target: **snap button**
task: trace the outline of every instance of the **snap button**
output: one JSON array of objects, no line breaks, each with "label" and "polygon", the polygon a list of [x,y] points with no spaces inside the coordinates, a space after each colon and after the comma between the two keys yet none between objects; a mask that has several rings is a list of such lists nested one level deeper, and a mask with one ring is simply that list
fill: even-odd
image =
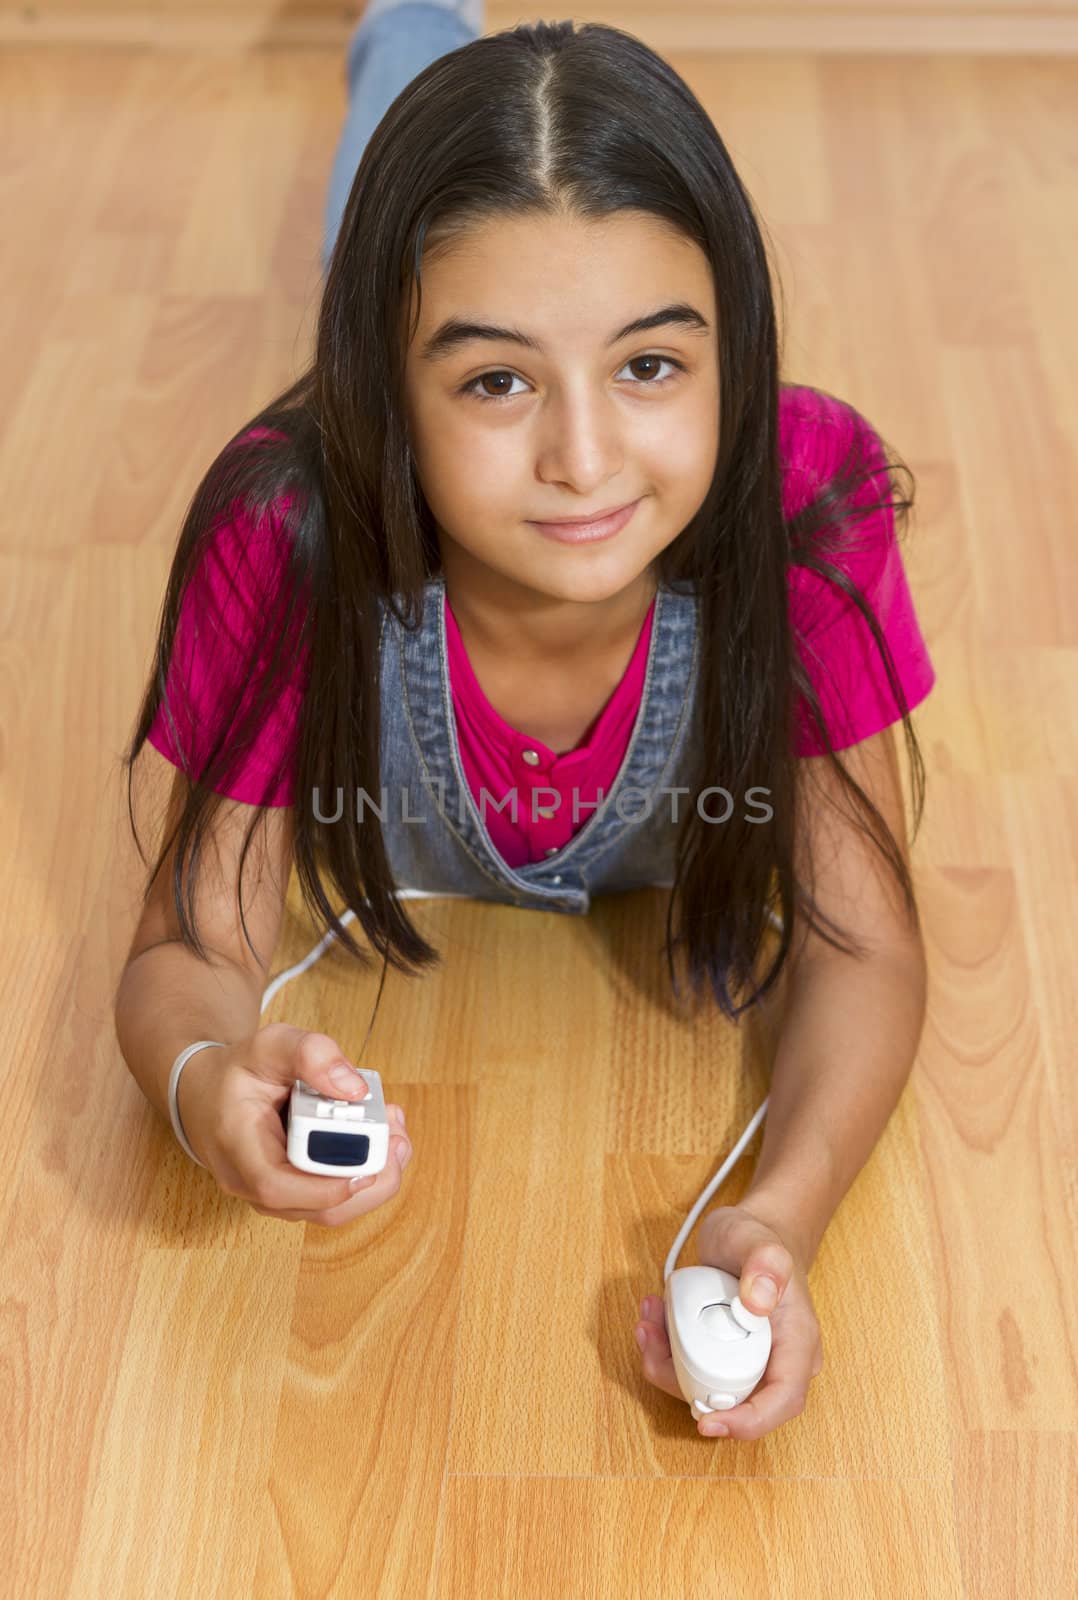
[{"label": "snap button", "polygon": [[544,856],[548,858],[559,852],[558,851],[558,847],[551,847],[544,850]]},{"label": "snap button", "polygon": [[540,762],[541,757],[538,752],[530,749],[522,751],[522,760],[530,766],[537,766]]},{"label": "snap button", "polygon": [[552,880],[552,883],[556,885],[560,885],[562,881],[561,875],[555,875]]},{"label": "snap button", "polygon": [[536,812],[537,818],[550,819],[554,817],[556,813],[556,808],[549,808],[537,807]]}]

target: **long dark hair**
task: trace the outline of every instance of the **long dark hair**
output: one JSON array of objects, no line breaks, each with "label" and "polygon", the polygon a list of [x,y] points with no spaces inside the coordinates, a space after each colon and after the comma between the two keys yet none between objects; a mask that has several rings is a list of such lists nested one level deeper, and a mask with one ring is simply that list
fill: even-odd
[{"label": "long dark hair", "polygon": [[[756,784],[770,791],[772,822],[710,824],[689,804],[678,827],[676,875],[666,921],[666,957],[676,995],[675,949],[683,949],[694,992],[707,983],[726,1016],[735,1018],[771,988],[790,952],[795,910],[835,949],[864,954],[818,906],[795,870],[794,847],[808,804],[792,730],[799,695],[861,817],[854,817],[896,874],[912,927],[920,927],[912,885],[901,850],[879,812],[842,764],[796,647],[787,604],[791,565],[839,585],[870,626],[904,723],[918,829],[923,808],[924,770],[901,684],[872,607],[840,566],[862,519],[877,512],[903,517],[914,501],[899,495],[893,474],[909,468],[885,459],[878,435],[848,406],[850,446],[801,512],[784,516],[779,433],[779,352],[767,254],[753,205],[710,118],[678,73],[639,39],[614,27],[566,22],[525,24],[472,42],[435,60],[398,95],[371,137],[354,180],[324,285],[313,361],[301,378],[240,428],[207,470],[184,519],[163,605],[152,672],[125,761],[131,822],[131,771],[163,699],[184,590],[212,541],[238,507],[279,541],[280,573],[266,595],[255,652],[235,676],[236,700],[200,772],[189,773],[184,810],[156,860],[146,893],[175,842],[173,888],[183,942],[205,955],[194,918],[194,882],[206,828],[281,687],[302,657],[306,675],[295,740],[294,857],[306,907],[365,966],[370,960],[329,901],[323,873],[384,961],[413,976],[442,959],[411,923],[395,890],[378,822],[352,826],[318,821],[312,791],[379,794],[378,598],[409,628],[420,618],[424,584],[440,569],[435,526],[415,473],[404,421],[403,375],[410,289],[421,291],[421,263],[491,216],[565,212],[594,220],[629,208],[659,217],[696,242],[711,262],[720,326],[721,437],[713,480],[698,513],[659,557],[660,582],[691,580],[699,597],[702,637],[694,794],[717,782],[737,796]],[[779,912],[784,928],[771,967],[756,983],[770,912]],[[265,808],[257,807],[246,835],[244,859]]]}]

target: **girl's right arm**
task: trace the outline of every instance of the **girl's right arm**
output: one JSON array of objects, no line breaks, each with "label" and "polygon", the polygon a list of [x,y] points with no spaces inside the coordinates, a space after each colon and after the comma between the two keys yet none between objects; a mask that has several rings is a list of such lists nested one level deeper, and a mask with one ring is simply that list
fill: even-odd
[{"label": "girl's right arm", "polygon": [[[200,1050],[186,1063],[177,1086],[180,1117],[189,1142],[226,1192],[244,1198],[263,1214],[336,1225],[390,1198],[399,1189],[402,1165],[411,1152],[398,1105],[386,1106],[400,1138],[391,1140],[391,1158],[382,1172],[351,1187],[348,1179],[304,1173],[288,1164],[281,1113],[296,1077],[335,1099],[346,1096],[327,1074],[348,1061],[332,1037],[282,1023],[260,1027],[261,1002],[281,924],[292,859],[292,808],[269,807],[245,863],[244,916],[258,957],[253,956],[241,926],[238,890],[239,859],[250,818],[250,807],[226,799],[214,816],[196,890],[195,921],[211,960],[208,964],[181,942],[171,886],[175,847],[167,854],[144,907],[116,993],[114,1011],[117,1036],[126,1064],[146,1097],[170,1126],[167,1091],[172,1063],[181,1050],[198,1039],[220,1040],[226,1048]],[[167,827],[172,829],[183,805],[183,778],[175,775]],[[352,1068],[358,1094],[366,1087]]]}]

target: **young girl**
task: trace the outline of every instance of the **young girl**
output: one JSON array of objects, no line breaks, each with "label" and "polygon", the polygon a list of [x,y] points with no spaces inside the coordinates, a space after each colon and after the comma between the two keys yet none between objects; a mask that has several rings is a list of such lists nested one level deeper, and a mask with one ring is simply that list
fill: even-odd
[{"label": "young girl", "polygon": [[[147,741],[177,767],[168,827],[115,1004],[122,1053],[147,1096],[165,1115],[171,1064],[195,1041],[178,1083],[177,1111],[191,1148],[226,1190],[267,1215],[334,1225],[398,1192],[397,1162],[352,1195],[346,1180],[304,1174],[287,1165],[280,1113],[295,1077],[332,1096],[363,1084],[333,1038],[259,1018],[292,865],[310,910],[366,965],[326,891],[345,902],[383,962],[415,976],[440,958],[407,917],[408,894],[464,895],[582,916],[594,895],[669,884],[665,961],[682,952],[691,983],[736,1019],[786,975],[789,987],[761,1153],[746,1200],[702,1219],[698,1259],[739,1274],[745,1305],[773,1316],[769,1372],[749,1400],[699,1427],[754,1439],[798,1412],[823,1357],[806,1275],[828,1221],[886,1124],[911,1068],[924,1014],[924,955],[911,881],[893,724],[904,726],[920,823],[924,777],[909,715],[935,681],[898,554],[894,515],[913,503],[897,496],[879,437],[854,408],[810,387],[781,384],[768,261],[753,207],[707,114],[677,73],[636,38],[605,26],[535,23],[486,38],[447,6],[374,0],[351,51],[353,106],[399,91],[372,128],[335,227],[311,368],[227,442],[201,482],[181,531],[127,773]],[[678,1395],[660,1299],[646,1299],[640,1328],[646,1377]],[[761,978],[772,920],[782,934]]]}]

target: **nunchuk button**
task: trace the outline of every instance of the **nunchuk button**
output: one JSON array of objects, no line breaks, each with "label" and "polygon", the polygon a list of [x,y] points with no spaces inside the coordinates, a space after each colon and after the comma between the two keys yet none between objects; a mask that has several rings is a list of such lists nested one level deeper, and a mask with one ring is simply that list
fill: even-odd
[{"label": "nunchuk button", "polygon": [[707,1402],[714,1410],[725,1410],[734,1407],[737,1403],[736,1398],[726,1393],[708,1393]]},{"label": "nunchuk button", "polygon": [[731,1304],[731,1314],[736,1322],[749,1333],[759,1330],[768,1325],[769,1318],[755,1314],[743,1305],[739,1296],[735,1296]]}]

